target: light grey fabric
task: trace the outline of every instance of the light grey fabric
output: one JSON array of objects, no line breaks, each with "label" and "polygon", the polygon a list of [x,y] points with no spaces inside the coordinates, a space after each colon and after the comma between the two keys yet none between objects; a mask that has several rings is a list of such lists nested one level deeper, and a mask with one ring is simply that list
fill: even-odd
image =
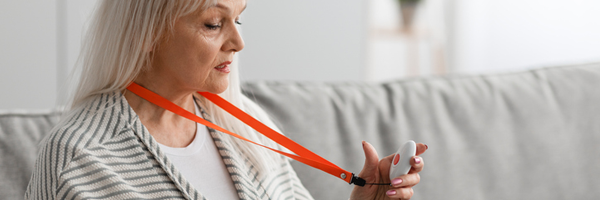
[{"label": "light grey fabric", "polygon": [[[393,153],[404,141],[411,139],[429,144],[430,149],[423,155],[426,164],[420,184],[416,186],[414,200],[435,199],[475,200],[486,199],[600,199],[600,132],[600,63],[583,65],[549,68],[516,73],[475,76],[450,76],[400,80],[379,84],[357,83],[257,82],[245,84],[244,90],[249,97],[255,100],[270,113],[286,135],[345,169],[358,173],[364,160],[360,142],[365,139],[376,147],[381,157]],[[35,144],[56,120],[56,114],[49,113],[45,115],[0,115],[0,177],[0,199],[21,199],[35,158]],[[294,161],[296,172],[315,199],[347,199],[352,187],[327,174]],[[22,177],[10,181],[3,177]]]},{"label": "light grey fabric", "polygon": [[[414,200],[429,199],[481,200],[486,199],[600,199],[600,93],[600,63],[579,66],[557,67],[517,73],[475,76],[436,77],[388,82],[383,84],[349,83],[319,83],[265,82],[249,83],[244,90],[274,117],[286,134],[303,145],[348,170],[358,173],[362,167],[364,158],[360,142],[365,140],[373,144],[378,150],[380,157],[394,153],[401,144],[410,139],[428,144],[430,148],[423,156],[426,164],[420,184],[415,187]],[[343,182],[326,174],[296,162],[294,166],[302,181],[316,199],[340,199],[339,194],[348,194],[352,188]]]},{"label": "light grey fabric", "polygon": [[46,110],[48,111],[33,112],[13,111],[0,113],[0,199],[22,199],[31,175],[37,155],[38,145],[39,141],[45,136],[58,121],[60,116],[60,112],[53,110]]}]

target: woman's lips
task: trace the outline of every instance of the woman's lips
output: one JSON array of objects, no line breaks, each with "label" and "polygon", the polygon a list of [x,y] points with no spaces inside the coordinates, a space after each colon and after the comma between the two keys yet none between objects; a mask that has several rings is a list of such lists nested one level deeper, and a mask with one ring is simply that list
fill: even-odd
[{"label": "woman's lips", "polygon": [[[230,71],[230,69],[228,65],[225,65],[221,66],[215,67],[215,70],[225,73],[229,73]],[[219,68],[220,67],[222,68]]]},{"label": "woman's lips", "polygon": [[230,71],[229,64],[231,64],[231,61],[227,61],[225,62],[224,62],[220,64],[216,67],[214,69],[223,73],[229,73]]}]

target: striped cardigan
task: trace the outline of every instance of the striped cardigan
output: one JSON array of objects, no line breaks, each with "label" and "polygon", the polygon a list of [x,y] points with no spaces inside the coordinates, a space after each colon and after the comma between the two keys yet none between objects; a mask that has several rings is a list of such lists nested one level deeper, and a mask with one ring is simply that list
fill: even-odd
[{"label": "striped cardigan", "polygon": [[[56,128],[42,143],[33,174],[25,195],[25,199],[205,199],[199,190],[192,187],[179,172],[159,147],[120,92],[100,95],[71,117],[64,126]],[[303,186],[288,161],[282,157],[279,165],[272,172],[266,173],[257,170],[244,154],[237,150],[228,137],[223,137],[222,133],[209,129],[211,134],[236,188],[240,199],[313,199]],[[203,113],[205,118],[210,119],[209,114]]]}]

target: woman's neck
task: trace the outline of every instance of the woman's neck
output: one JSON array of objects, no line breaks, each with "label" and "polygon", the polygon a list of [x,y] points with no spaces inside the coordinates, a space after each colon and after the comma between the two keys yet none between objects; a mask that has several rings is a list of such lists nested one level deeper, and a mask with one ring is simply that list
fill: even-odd
[{"label": "woman's neck", "polygon": [[[157,142],[170,147],[184,147],[190,144],[195,135],[196,129],[196,123],[190,120],[173,113],[147,101],[131,92],[125,92],[124,95],[129,104],[139,117],[140,120]],[[136,79],[136,83],[165,98],[188,111],[194,113],[195,109],[193,95],[195,91],[178,90],[176,86],[172,86],[167,83],[156,81],[144,81],[144,79]]]}]

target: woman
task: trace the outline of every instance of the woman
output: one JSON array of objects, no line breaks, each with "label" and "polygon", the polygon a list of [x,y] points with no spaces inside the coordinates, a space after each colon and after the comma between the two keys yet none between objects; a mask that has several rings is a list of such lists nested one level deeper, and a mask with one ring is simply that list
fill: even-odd
[{"label": "woman", "polygon": [[[81,79],[72,101],[71,111],[44,141],[26,195],[27,199],[289,199],[313,199],[297,177],[288,160],[281,156],[228,136],[167,111],[126,90],[126,86],[132,81],[156,93],[187,110],[245,137],[276,148],[280,147],[222,111],[194,92],[203,91],[218,94],[273,128],[273,124],[259,107],[241,94],[233,55],[245,47],[238,30],[239,16],[246,6],[245,0],[214,0],[196,1],[174,0],[130,0],[114,1],[106,0],[101,3],[93,20],[83,56],[83,69]],[[355,187],[350,199],[409,199],[412,195],[412,187],[419,182],[418,172],[423,168],[422,158],[414,157],[412,172],[391,181],[394,186],[379,186]],[[359,175],[369,182],[386,182],[391,155],[379,161],[373,146],[363,142],[366,156],[365,166]],[[426,147],[419,143],[418,153],[424,152]]]}]

